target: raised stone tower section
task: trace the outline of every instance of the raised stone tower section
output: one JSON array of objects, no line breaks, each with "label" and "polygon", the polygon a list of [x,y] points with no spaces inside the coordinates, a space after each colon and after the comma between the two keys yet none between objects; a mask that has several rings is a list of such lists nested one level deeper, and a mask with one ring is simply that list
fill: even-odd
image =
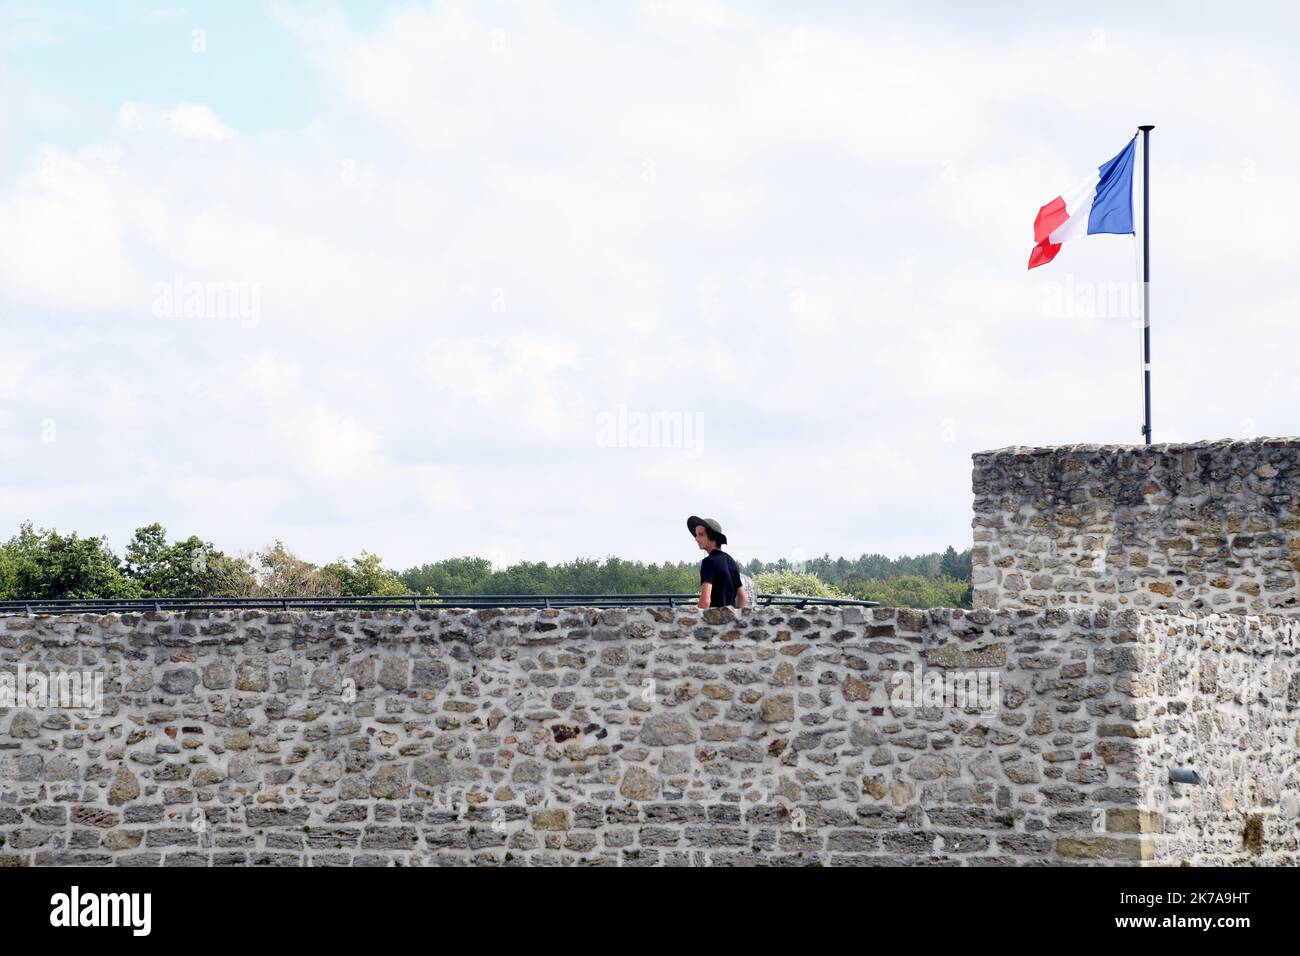
[{"label": "raised stone tower section", "polygon": [[1248,441],[1220,440],[1181,444],[1012,447],[973,454],[974,519],[972,555],[974,606],[1006,609],[1084,606],[1253,615],[1300,615],[1300,438],[1262,438]]}]

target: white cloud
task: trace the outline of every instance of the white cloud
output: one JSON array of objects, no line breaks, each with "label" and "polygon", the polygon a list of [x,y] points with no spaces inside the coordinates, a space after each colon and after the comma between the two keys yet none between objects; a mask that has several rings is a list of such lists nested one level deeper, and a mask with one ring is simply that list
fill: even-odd
[{"label": "white cloud", "polygon": [[234,137],[235,131],[221,121],[209,106],[204,104],[182,103],[168,111],[167,118],[168,126],[173,135],[183,138],[214,140],[222,140]]},{"label": "white cloud", "polygon": [[85,159],[54,147],[46,147],[25,174],[14,195],[0,199],[0,283],[7,294],[18,301],[56,310],[90,311],[117,308],[128,304],[139,285],[138,268],[128,253],[124,222],[123,196],[119,193],[120,169],[104,153]]},{"label": "white cloud", "polygon": [[0,47],[21,50],[27,48],[56,46],[62,43],[67,32],[89,26],[92,22],[91,18],[82,13],[52,8],[48,5],[19,2],[7,2],[0,6]]},{"label": "white cloud", "polygon": [[521,449],[544,443],[565,443],[581,447],[593,443],[594,427],[583,406],[583,368],[578,345],[569,342],[551,341],[536,335],[482,336],[462,334],[458,337],[431,337],[415,366],[415,391],[426,405],[430,419],[449,432],[488,446],[508,444]]},{"label": "white cloud", "polygon": [[174,20],[184,16],[190,12],[188,8],[173,8],[163,7],[143,12],[136,17],[138,22],[150,25]]},{"label": "white cloud", "polygon": [[[1157,439],[1216,436],[1253,417],[1261,434],[1285,432],[1298,396],[1261,371],[1212,404],[1202,394],[1225,360],[1259,362],[1259,342],[1285,338],[1296,252],[1283,233],[1300,151],[1296,79],[1286,60],[1238,50],[1230,39],[1136,23],[1096,50],[1089,29],[1041,22],[986,31],[882,13],[789,16],[732,4],[648,3],[608,19],[533,4],[501,9],[454,1],[431,8],[398,7],[363,29],[336,12],[277,11],[319,72],[324,112],[302,128],[257,134],[236,110],[139,95],[79,149],[47,149],[0,186],[0,309],[20,340],[0,366],[1,434],[23,449],[1,517],[14,525],[28,507],[78,530],[124,532],[155,517],[236,550],[280,537],[321,560],[369,547],[397,564],[474,551],[550,560],[586,554],[695,559],[681,520],[694,509],[719,515],[744,556],[934,549],[969,543],[970,452],[1013,444],[1137,440],[1136,335],[1120,321],[1045,314],[1052,283],[1114,281],[1132,275],[1131,240],[1092,238],[1034,274],[1024,270],[1037,206],[1117,150],[1135,122],[1155,119]],[[598,447],[595,416],[618,407],[695,413],[705,424],[699,458],[671,449]],[[151,317],[150,288],[175,279],[258,288],[259,323]],[[38,489],[76,461],[96,460],[105,506]],[[39,421],[59,421],[59,443],[33,456]],[[1270,347],[1270,360],[1285,368],[1290,350]]]}]

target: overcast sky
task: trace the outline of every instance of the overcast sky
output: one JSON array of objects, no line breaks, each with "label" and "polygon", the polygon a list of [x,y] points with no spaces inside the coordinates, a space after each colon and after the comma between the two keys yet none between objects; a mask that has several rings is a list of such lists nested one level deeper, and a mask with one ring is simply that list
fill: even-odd
[{"label": "overcast sky", "polygon": [[1300,80],[1292,47],[1300,23],[1292,5],[1181,3],[1163,8],[948,4],[738,3],[528,3],[506,4],[0,4],[0,537],[23,522],[107,537],[119,551],[137,526],[160,520],[175,538],[197,534],[232,553],[280,540],[316,562],[370,550],[397,567],[468,553],[502,562],[593,557],[695,561],[686,515],[717,516],[740,560],[970,547],[971,453],[1011,445],[1141,441],[1140,331],[1123,305],[1135,276],[1134,238],[1098,235],[1069,243],[1051,265],[1026,271],[1036,210],[1120,151],[1140,123],[1156,123],[1151,146],[1153,424],[1157,442],[1297,434],[1300,301],[1292,213],[1300,203]]}]

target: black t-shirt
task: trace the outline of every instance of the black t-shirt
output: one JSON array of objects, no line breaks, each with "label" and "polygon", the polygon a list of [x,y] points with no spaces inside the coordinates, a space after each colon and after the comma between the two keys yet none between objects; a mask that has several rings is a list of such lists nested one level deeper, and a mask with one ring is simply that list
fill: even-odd
[{"label": "black t-shirt", "polygon": [[710,607],[735,606],[737,592],[741,586],[740,569],[733,557],[719,549],[712,550],[700,565],[700,584],[712,583]]}]

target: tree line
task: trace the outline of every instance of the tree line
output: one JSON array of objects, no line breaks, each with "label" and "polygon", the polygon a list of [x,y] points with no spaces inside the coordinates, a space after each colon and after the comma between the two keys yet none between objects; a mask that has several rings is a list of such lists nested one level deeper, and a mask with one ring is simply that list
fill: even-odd
[{"label": "tree line", "polygon": [[[699,589],[697,562],[644,563],[610,556],[604,559],[578,558],[564,563],[522,562],[496,569],[487,558],[468,556],[445,559],[399,571],[385,566],[380,556],[367,552],[319,566],[296,555],[279,540],[258,551],[230,556],[198,536],[171,541],[159,522],[138,528],[119,556],[103,537],[81,537],[23,523],[15,536],[0,545],[0,600],[82,598],[423,595],[632,594],[693,593]],[[745,565],[760,593],[852,597],[905,607],[970,607],[970,550],[959,552],[950,546],[944,552],[894,558],[866,553],[857,559],[822,557],[803,562],[750,560]]]}]

